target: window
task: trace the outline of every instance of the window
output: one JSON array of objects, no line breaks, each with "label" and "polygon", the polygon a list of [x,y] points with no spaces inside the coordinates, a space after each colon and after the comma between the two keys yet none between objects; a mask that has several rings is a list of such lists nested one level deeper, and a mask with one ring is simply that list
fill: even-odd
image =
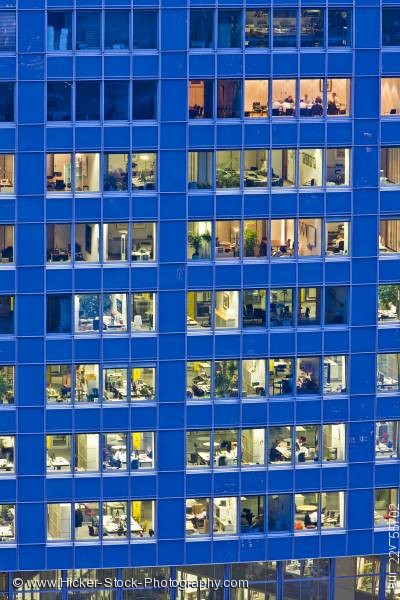
[{"label": "window", "polygon": [[324,11],[319,9],[303,9],[301,12],[301,47],[322,47],[324,44]]},{"label": "window", "polygon": [[186,431],[186,464],[187,468],[197,468],[201,467],[206,468],[210,466],[210,456],[211,438],[210,431]]},{"label": "window", "polygon": [[133,50],[141,50],[156,49],[158,45],[158,14],[156,10],[133,10]]},{"label": "window", "polygon": [[279,326],[289,327],[293,326],[293,290],[290,288],[283,288],[279,289],[271,289],[270,296],[270,327],[281,327]]},{"label": "window", "polygon": [[335,258],[349,254],[349,222],[343,221],[336,221],[332,222],[327,222],[325,228],[325,254],[328,256],[334,256]]},{"label": "window", "polygon": [[388,8],[384,7],[386,8],[382,8],[382,46],[396,46],[400,45],[400,12],[398,8]]},{"label": "window", "polygon": [[129,120],[129,81],[122,81],[104,80],[104,121]]},{"label": "window", "polygon": [[344,286],[325,286],[324,290],[325,292],[325,325],[346,324],[348,321],[348,304],[349,288]]},{"label": "window", "polygon": [[132,293],[132,322],[131,324],[133,332],[155,331],[155,293],[143,292],[141,293]]},{"label": "window", "polygon": [[156,223],[150,222],[137,222],[132,224],[132,251],[131,255],[132,261],[154,261],[156,257]]},{"label": "window", "polygon": [[132,191],[141,190],[156,190],[156,185],[157,155],[154,153],[147,153],[135,154],[132,155]]},{"label": "window", "polygon": [[293,359],[289,358],[272,358],[268,360],[269,368],[269,395],[273,397],[276,396],[288,395],[293,393]]},{"label": "window", "polygon": [[272,85],[272,117],[289,116],[295,116],[296,96],[296,80],[273,80]]},{"label": "window", "polygon": [[103,294],[103,331],[108,333],[123,332],[127,331],[127,294],[121,293],[114,293],[110,294]]},{"label": "window", "polygon": [[267,150],[244,150],[244,188],[253,188],[266,187],[268,182],[268,154]]},{"label": "window", "polygon": [[100,155],[97,153],[77,153],[75,156],[75,190],[80,192],[84,191],[95,192],[99,192],[99,159]]},{"label": "window", "polygon": [[258,80],[246,79],[245,84],[244,116],[253,118],[262,117],[268,117],[268,80]]},{"label": "window", "polygon": [[255,398],[266,395],[266,368],[264,359],[249,359],[245,360],[242,360],[242,397]]},{"label": "window", "polygon": [[315,425],[300,425],[295,428],[295,452],[296,464],[314,463],[314,461],[318,461],[319,457],[319,426]]},{"label": "window", "polygon": [[14,404],[14,366],[8,366],[0,365],[0,405],[10,404]]},{"label": "window", "polygon": [[186,523],[185,527],[186,535],[206,535],[210,533],[210,525],[209,521],[210,517],[210,503],[209,498],[188,498],[186,501]]},{"label": "window", "polygon": [[321,497],[321,525],[323,529],[338,528],[343,528],[345,520],[344,521],[345,514],[344,516],[345,506],[344,508],[345,497],[344,492],[322,492]]},{"label": "window", "polygon": [[101,33],[100,34],[101,12],[92,10],[90,11],[78,10],[76,13],[76,50],[100,50],[100,39]]},{"label": "window", "polygon": [[286,259],[292,257],[294,254],[295,246],[294,242],[295,232],[294,224],[295,225],[294,219],[272,219],[270,222],[270,242],[271,256],[275,259]]},{"label": "window", "polygon": [[67,434],[54,434],[46,436],[47,460],[46,458],[47,468],[47,473],[71,472],[71,435]]},{"label": "window", "polygon": [[0,474],[14,473],[15,469],[15,436],[11,435],[0,435]]},{"label": "window", "polygon": [[74,260],[82,262],[99,262],[99,253],[100,249],[99,236],[99,225],[94,223],[76,223],[75,228],[75,247]]},{"label": "window", "polygon": [[339,9],[328,9],[328,46],[333,47],[347,47],[352,45],[352,15],[351,10]]},{"label": "window", "polygon": [[269,532],[281,532],[290,531],[292,528],[292,498],[290,494],[276,494],[268,496],[268,528]]},{"label": "window", "polygon": [[103,401],[106,402],[119,402],[117,401],[127,402],[128,398],[128,373],[126,368],[110,368],[103,368]]},{"label": "window", "polygon": [[213,80],[189,80],[189,119],[213,118]]},{"label": "window", "polygon": [[375,448],[375,456],[377,460],[385,460],[393,458],[398,458],[399,436],[399,421],[376,421]]},{"label": "window", "polygon": [[217,118],[240,118],[242,110],[242,81],[238,79],[217,79]]},{"label": "window", "polygon": [[46,366],[46,399],[47,403],[68,403],[71,399],[71,366],[62,364],[51,364]]},{"label": "window", "polygon": [[74,303],[75,307],[74,311],[75,317],[75,332],[89,332],[100,331],[100,313],[99,294],[77,294],[74,298]]},{"label": "window", "polygon": [[234,328],[238,328],[239,324],[239,291],[216,291],[215,296],[215,329]]},{"label": "window", "polygon": [[275,9],[273,15],[273,43],[274,47],[296,47],[297,43],[297,25],[296,23],[297,11],[293,9]]},{"label": "window", "polygon": [[271,183],[272,187],[292,187],[295,185],[296,177],[296,151],[293,149],[272,149],[271,168]]},{"label": "window", "polygon": [[380,182],[380,186],[400,185],[400,148],[396,148],[381,148],[381,159]]},{"label": "window", "polygon": [[110,9],[104,11],[105,24],[104,45],[105,49],[120,50],[129,48],[129,21],[130,15],[128,10],[108,10]]},{"label": "window", "polygon": [[15,504],[0,504],[0,524],[1,528],[0,541],[3,542],[11,542],[15,541],[16,537]]},{"label": "window", "polygon": [[321,320],[320,310],[321,306],[320,288],[316,288],[299,288],[298,293],[298,308],[297,312],[298,324],[300,326],[320,325]]},{"label": "window", "polygon": [[243,314],[243,328],[256,327],[266,327],[266,294],[265,290],[243,290],[243,308],[242,306]]},{"label": "window", "polygon": [[297,359],[296,376],[296,382],[297,394],[303,395],[304,394],[310,395],[311,394],[318,394],[321,392],[320,385],[320,373],[321,359],[318,357],[303,357]]},{"label": "window", "polygon": [[346,393],[347,389],[347,357],[340,355],[335,356],[325,356],[324,361],[324,395]]},{"label": "window", "polygon": [[49,153],[46,158],[46,166],[47,192],[57,193],[66,192],[71,192],[71,154],[59,154]]},{"label": "window", "polygon": [[0,52],[15,52],[16,48],[16,11],[10,11],[0,10]]},{"label": "window", "polygon": [[0,193],[11,194],[9,193],[14,193],[14,155],[6,154],[0,154]]},{"label": "window", "polygon": [[10,122],[14,121],[14,107],[15,85],[14,83],[0,83],[0,122]]},{"label": "window", "polygon": [[47,298],[47,333],[71,333],[71,297],[67,295],[49,295]]},{"label": "window", "polygon": [[103,245],[104,243],[103,256],[104,260],[109,261],[124,261],[128,260],[128,223],[109,223],[103,225]]},{"label": "window", "polygon": [[77,81],[75,86],[76,104],[75,117],[77,121],[96,121],[100,120],[100,81]]},{"label": "window", "polygon": [[390,253],[396,253],[400,252],[400,220],[381,220],[379,226],[379,254]]},{"label": "window", "polygon": [[75,397],[74,395],[75,402],[99,402],[99,364],[77,364],[75,367]]},{"label": "window", "polygon": [[211,361],[191,361],[187,363],[186,394],[187,399],[205,399],[210,397],[211,387]]},{"label": "window", "polygon": [[316,186],[320,187],[322,184],[322,149],[307,149],[299,149],[299,186]]},{"label": "window", "polygon": [[323,425],[323,462],[331,462],[344,461],[346,456],[346,426],[342,423],[337,424],[331,424]]},{"label": "window", "polygon": [[210,9],[190,9],[190,24],[189,47],[193,49],[197,49],[212,48],[214,45],[214,11]]},{"label": "window", "polygon": [[154,433],[152,432],[146,431],[144,432],[137,432],[131,433],[131,453],[130,466],[131,470],[137,470],[154,469],[155,456]]},{"label": "window", "polygon": [[212,292],[206,291],[195,291],[187,293],[187,329],[207,329],[211,328],[212,306]]},{"label": "window", "polygon": [[381,116],[393,116],[400,115],[400,78],[392,77],[381,77]]},{"label": "window", "polygon": [[157,81],[149,80],[134,80],[132,84],[132,108],[133,112],[132,116],[133,120],[151,120],[157,118]]},{"label": "window", "polygon": [[99,471],[99,434],[89,433],[75,434],[75,470],[78,472],[88,472],[92,471],[94,472]]},{"label": "window", "polygon": [[102,435],[103,441],[103,454],[102,463],[104,471],[127,470],[127,435],[124,433],[106,433]]},{"label": "window", "polygon": [[327,116],[350,116],[350,91],[351,79],[329,79],[326,81],[327,87]]},{"label": "window", "polygon": [[64,51],[72,49],[71,39],[72,29],[72,11],[48,11],[47,24],[47,49],[49,52],[56,51]]},{"label": "window", "polygon": [[197,151],[188,153],[188,189],[210,189],[213,185],[213,153],[208,151]]},{"label": "window", "polygon": [[126,191],[128,188],[128,154],[112,154],[106,153],[104,156],[104,174],[103,187],[104,191]]},{"label": "window", "polygon": [[267,10],[259,8],[260,9],[246,9],[245,18],[245,48],[265,48],[269,47],[269,24],[270,16]]},{"label": "window", "polygon": [[240,48],[242,44],[242,11],[234,9],[218,9],[218,48]]},{"label": "window", "polygon": [[241,503],[240,532],[243,534],[255,534],[264,532],[264,496],[256,495],[258,496],[241,496]]},{"label": "window", "polygon": [[95,541],[99,536],[99,502],[79,502],[74,505],[74,518],[75,540],[78,541],[82,540],[89,541]]},{"label": "window", "polygon": [[350,150],[346,148],[338,148],[336,149],[328,148],[326,154],[326,186],[348,186],[350,181]]},{"label": "window", "polygon": [[237,398],[239,394],[239,373],[238,369],[239,365],[239,360],[219,360],[215,362],[215,396],[218,398]]},{"label": "window", "polygon": [[128,511],[127,502],[121,502],[103,502],[102,524],[103,534],[105,541],[116,539],[127,538],[127,525],[128,517],[127,519]]},{"label": "window", "polygon": [[400,318],[400,286],[396,284],[390,285],[378,285],[378,321],[389,324],[398,322]]},{"label": "window", "polygon": [[398,490],[395,488],[387,488],[385,489],[376,489],[375,492],[374,515],[374,527],[389,527],[390,522],[390,505],[397,505],[398,497]]},{"label": "window", "polygon": [[67,503],[49,503],[47,506],[47,541],[67,540],[71,540],[71,505]]},{"label": "window", "polygon": [[322,248],[322,220],[317,218],[304,219],[300,218],[298,222],[298,252],[299,256],[321,256]]},{"label": "window", "polygon": [[283,427],[269,427],[269,463],[276,465],[281,465],[285,463],[292,463],[292,427],[289,426]]},{"label": "window", "polygon": [[72,83],[67,81],[49,81],[47,84],[47,121],[71,121],[72,117]]},{"label": "window", "polygon": [[236,188],[240,187],[241,154],[239,150],[216,150],[216,185],[217,189]]},{"label": "window", "polygon": [[314,492],[295,494],[295,503],[294,526],[295,532],[319,529],[321,525],[321,509],[319,506],[319,494]]},{"label": "window", "polygon": [[5,264],[14,262],[14,225],[0,225],[0,264]]},{"label": "window", "polygon": [[299,114],[300,117],[322,117],[324,112],[323,101],[323,79],[300,79],[300,91]]},{"label": "window", "polygon": [[131,538],[135,540],[142,538],[151,538],[155,536],[154,502],[150,500],[134,500],[131,504],[131,524],[130,528]]},{"label": "window", "polygon": [[264,457],[265,453],[265,429],[243,429],[241,432],[241,466],[247,466],[264,465],[265,461]]},{"label": "window", "polygon": [[223,498],[214,498],[213,505],[214,509],[213,514],[213,518],[214,522],[213,527],[214,535],[229,534],[237,534],[237,498],[231,497],[225,497]]},{"label": "window", "polygon": [[397,392],[399,391],[400,355],[395,353],[391,353],[389,354],[378,354],[377,361],[377,392]]},{"label": "window", "polygon": [[150,367],[134,366],[131,371],[131,401],[152,401],[155,399],[156,385],[156,375],[154,367]]},{"label": "window", "polygon": [[[48,223],[46,226],[46,236],[47,240],[46,255],[46,259],[48,263],[57,262],[71,262],[71,224],[55,223]],[[0,227],[0,235],[1,233],[1,225]]]},{"label": "window", "polygon": [[216,221],[215,256],[216,260],[223,260],[235,258],[239,258],[240,254],[240,223],[239,219],[234,221]]},{"label": "window", "polygon": [[187,260],[210,260],[211,256],[212,248],[211,244],[212,240],[212,221],[199,221],[197,222],[193,221],[188,223],[188,247]]}]

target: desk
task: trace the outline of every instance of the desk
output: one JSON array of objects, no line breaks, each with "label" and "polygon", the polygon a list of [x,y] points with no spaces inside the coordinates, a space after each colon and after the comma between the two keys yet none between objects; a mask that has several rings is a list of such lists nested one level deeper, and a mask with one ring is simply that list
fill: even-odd
[{"label": "desk", "polygon": [[4,526],[0,526],[0,539],[7,538],[14,538],[14,535],[13,530],[11,525],[8,525]]},{"label": "desk", "polygon": [[313,511],[317,510],[317,505],[311,504],[303,504],[305,505],[300,505],[296,506],[296,510],[299,512],[315,512]]},{"label": "desk", "polygon": [[14,464],[7,459],[0,459],[0,470],[11,471],[15,470],[14,469]]},{"label": "desk", "polygon": [[197,452],[198,455],[205,463],[209,464],[210,460],[210,452],[199,452],[201,451]]},{"label": "desk", "polygon": [[142,251],[133,251],[131,255],[133,261],[149,261],[151,258],[150,252],[145,250],[140,250]]}]

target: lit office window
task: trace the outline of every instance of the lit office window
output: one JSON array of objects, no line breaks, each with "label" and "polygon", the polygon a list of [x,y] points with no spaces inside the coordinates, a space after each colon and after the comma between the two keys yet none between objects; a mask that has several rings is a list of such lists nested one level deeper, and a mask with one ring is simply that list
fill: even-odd
[{"label": "lit office window", "polygon": [[378,285],[378,321],[383,324],[397,323],[400,319],[400,286],[396,284]]},{"label": "lit office window", "polygon": [[156,252],[157,248],[156,243],[156,223],[152,222],[136,222],[132,224],[132,248],[131,257],[132,261],[154,261],[156,258]]},{"label": "lit office window", "polygon": [[324,44],[324,11],[320,9],[303,9],[301,12],[301,47],[322,47]]},{"label": "lit office window", "polygon": [[352,45],[352,13],[350,9],[328,9],[328,47],[347,47]]},{"label": "lit office window", "polygon": [[15,52],[16,48],[16,10],[12,11],[0,10],[0,52]]},{"label": "lit office window", "polygon": [[381,77],[381,115],[386,116],[390,115],[391,116],[400,115],[400,77]]},{"label": "lit office window", "polygon": [[241,432],[241,466],[247,466],[264,465],[265,461],[265,429],[243,429]]},{"label": "lit office window", "polygon": [[133,50],[146,50],[157,49],[158,45],[158,10],[133,10]]},{"label": "lit office window", "polygon": [[48,11],[47,22],[47,49],[49,52],[56,51],[64,51],[72,49],[71,36],[72,38],[72,11]]},{"label": "lit office window", "polygon": [[324,462],[331,462],[344,461],[346,457],[346,425],[343,423],[338,423],[336,424],[331,424],[323,425],[323,453],[322,458]]},{"label": "lit office window", "polygon": [[321,492],[321,525],[324,530],[330,528],[343,528],[345,521],[345,496],[344,492],[339,492],[336,491],[332,492]]},{"label": "lit office window", "polygon": [[210,260],[211,256],[212,248],[211,244],[212,240],[212,221],[192,221],[188,223],[188,237],[187,260]]},{"label": "lit office window", "polygon": [[238,220],[231,221],[223,220],[216,222],[215,254],[216,260],[225,260],[235,258],[239,258],[240,254],[240,221]]},{"label": "lit office window", "polygon": [[400,46],[400,12],[398,8],[389,8],[384,7],[386,8],[382,8],[382,46]]},{"label": "lit office window", "polygon": [[148,367],[134,366],[131,371],[131,401],[151,401],[155,399],[156,387],[156,373],[154,367]]},{"label": "lit office window", "polygon": [[14,367],[10,366],[0,365],[0,405],[14,404]]},{"label": "lit office window", "polygon": [[264,496],[256,495],[258,496],[241,496],[241,503],[240,530],[241,534],[251,534],[264,533]]},{"label": "lit office window", "polygon": [[266,187],[268,182],[268,150],[244,150],[244,188],[253,188]]},{"label": "lit office window", "polygon": [[49,503],[47,506],[47,541],[70,540],[71,538],[71,504],[67,503]]},{"label": "lit office window", "polygon": [[322,220],[318,218],[310,218],[308,219],[300,218],[298,222],[298,252],[299,256],[321,256],[322,248]]},{"label": "lit office window", "polygon": [[218,9],[218,48],[240,48],[242,45],[242,11],[240,10],[229,8],[231,9]]},{"label": "lit office window", "polygon": [[89,433],[75,434],[75,470],[78,472],[94,472],[99,471],[99,434]]},{"label": "lit office window", "polygon": [[379,254],[392,253],[396,253],[400,252],[400,220],[381,220],[379,224]]},{"label": "lit office window", "polygon": [[303,357],[296,360],[296,384],[297,394],[302,395],[319,394],[321,391],[321,374],[320,376],[321,361],[320,357]]},{"label": "lit office window", "polygon": [[278,288],[276,289],[271,289],[270,294],[270,327],[293,327],[293,289],[289,288]]},{"label": "lit office window", "polygon": [[103,187],[104,191],[126,191],[128,188],[128,154],[122,154],[106,153],[104,156],[104,172]]},{"label": "lit office window", "polygon": [[303,327],[313,325],[319,325],[321,321],[321,316],[320,312],[321,306],[321,288],[311,287],[313,288],[298,288],[298,307],[297,309],[298,325]]},{"label": "lit office window", "polygon": [[217,189],[236,188],[240,187],[241,154],[239,150],[216,150],[216,185]]},{"label": "lit office window", "polygon": [[248,289],[243,291],[243,304],[242,308],[243,312],[242,317],[243,328],[256,327],[266,327],[266,290]]},{"label": "lit office window", "polygon": [[292,426],[282,426],[280,427],[270,427],[268,431],[269,439],[268,458],[268,462],[274,465],[280,465],[292,462]]},{"label": "lit office window", "polygon": [[323,391],[325,395],[346,393],[347,389],[347,357],[342,355],[324,356],[324,381],[323,383],[324,387]]},{"label": "lit office window", "polygon": [[242,397],[255,398],[266,395],[266,367],[264,359],[248,359],[246,360],[242,360]]},{"label": "lit office window", "polygon": [[129,81],[122,81],[104,80],[104,121],[129,120]]},{"label": "lit office window", "polygon": [[265,48],[269,47],[269,29],[270,15],[268,10],[258,8],[260,9],[246,9],[245,14],[245,48]]},{"label": "lit office window", "polygon": [[294,219],[272,219],[270,222],[270,247],[271,257],[275,259],[284,259],[291,258],[295,252],[295,245],[294,241],[295,237],[295,223]]},{"label": "lit office window", "polygon": [[138,332],[155,331],[155,294],[150,292],[132,293],[132,316],[131,314],[132,321],[131,326],[133,332]]},{"label": "lit office window", "polygon": [[[48,263],[57,262],[71,262],[71,224],[57,223],[48,223],[46,226],[46,259]],[[0,237],[1,235],[1,225],[0,227]]]},{"label": "lit office window", "polygon": [[189,105],[189,119],[212,118],[214,113],[213,106],[213,99],[214,95],[213,90],[214,84],[213,80],[189,80],[189,93],[188,97]]},{"label": "lit office window", "polygon": [[207,151],[194,151],[188,153],[188,189],[210,189],[213,185],[213,152]]},{"label": "lit office window", "polygon": [[292,187],[295,185],[296,177],[296,151],[293,149],[272,149],[271,168],[271,183],[272,187]]},{"label": "lit office window", "polygon": [[293,394],[293,359],[289,358],[283,358],[272,358],[268,360],[269,374],[269,395],[273,397],[275,396],[288,395]]},{"label": "lit office window", "polygon": [[292,496],[289,494],[275,494],[268,496],[268,530],[271,532],[286,532],[292,530]]},{"label": "lit office window", "polygon": [[49,81],[47,84],[47,121],[71,121],[72,117],[72,83],[68,81]]},{"label": "lit office window", "polygon": [[302,532],[311,530],[320,529],[322,517],[321,509],[319,505],[319,494],[314,492],[294,494],[294,528],[295,532],[302,531]]},{"label": "lit office window", "polygon": [[320,187],[322,184],[322,149],[312,149],[308,148],[299,150],[299,185],[303,187],[306,186],[315,186]]},{"label": "lit office window", "polygon": [[113,502],[103,502],[102,507],[103,511],[102,516],[102,527],[104,540],[107,541],[115,539],[122,539],[127,537],[128,510],[127,503],[122,501],[120,502],[115,501]]},{"label": "lit office window", "polygon": [[76,50],[97,50],[101,49],[101,12],[96,10],[87,11],[83,10],[78,10],[76,13]]},{"label": "lit office window", "polygon": [[47,403],[69,403],[71,400],[71,366],[64,364],[49,364],[46,368],[46,399]]},{"label": "lit office window", "polygon": [[71,333],[71,295],[53,294],[55,295],[48,295],[47,300],[47,312],[46,310],[47,318],[47,333]]},{"label": "lit office window", "polygon": [[95,223],[75,223],[75,247],[74,260],[81,262],[99,262],[99,252],[100,248],[99,237],[99,225]]},{"label": "lit office window", "polygon": [[396,506],[398,501],[398,495],[399,497],[398,489],[394,488],[384,488],[380,489],[376,489],[375,492],[374,515],[374,528],[383,527],[389,528],[390,509],[391,504],[392,505]]},{"label": "lit office window", "polygon": [[131,433],[131,451],[130,466],[131,470],[141,470],[152,469],[154,468],[155,458],[154,433],[149,431],[137,432]]},{"label": "lit office window", "polygon": [[0,225],[0,264],[6,264],[14,262],[14,225]]},{"label": "lit office window", "polygon": [[132,88],[133,92],[132,97],[132,116],[133,120],[152,120],[157,118],[157,81],[153,80],[135,80],[132,83]]},{"label": "lit office window", "polygon": [[103,402],[127,402],[128,398],[128,373],[126,368],[113,368],[109,367],[103,369]]},{"label": "lit office window", "polygon": [[155,526],[154,501],[150,500],[135,500],[131,502],[131,522],[130,529],[131,539],[134,541],[144,538],[153,538],[155,535]]},{"label": "lit office window", "polygon": [[400,148],[396,147],[386,148],[381,148],[381,158],[380,181],[380,185],[383,186],[400,185]]},{"label": "lit office window", "polygon": [[15,469],[15,435],[0,435],[0,474],[14,473]]},{"label": "lit office window", "polygon": [[99,159],[100,155],[97,153],[77,153],[75,156],[75,190],[80,192],[84,191],[95,192],[99,192]]},{"label": "lit office window", "polygon": [[211,9],[190,9],[190,24],[189,43],[189,47],[193,49],[197,49],[212,48],[214,45],[214,11]]},{"label": "lit office window", "polygon": [[273,80],[272,85],[272,109],[271,113],[273,117],[293,116],[297,113],[295,109],[296,103],[296,80],[289,79],[291,80]]},{"label": "lit office window", "polygon": [[243,246],[243,252],[244,258],[263,258],[267,256],[267,221],[263,219],[264,220],[258,220],[244,221]]},{"label": "lit office window", "polygon": [[206,399],[210,397],[211,387],[211,361],[189,361],[187,364],[186,389],[186,395],[187,399]]},{"label": "lit office window", "polygon": [[210,466],[210,459],[211,437],[210,431],[186,431],[186,464],[187,468],[206,468]]},{"label": "lit office window", "polygon": [[349,288],[345,286],[324,286],[325,300],[325,325],[346,324],[348,320]]},{"label": "lit office window", "polygon": [[295,456],[296,464],[312,463],[318,461],[319,457],[319,433],[320,427],[317,425],[300,425],[295,428]]},{"label": "lit office window", "polygon": [[185,530],[187,536],[202,535],[206,535],[210,534],[209,519],[210,521],[210,503],[209,498],[188,498],[186,501],[186,521]]},{"label": "lit office window", "polygon": [[219,329],[230,328],[238,328],[239,324],[239,291],[228,290],[230,291],[215,291],[215,328]]},{"label": "lit office window", "polygon": [[90,402],[95,403],[99,402],[99,364],[77,364],[75,367],[75,402]]},{"label": "lit office window", "polygon": [[135,154],[132,155],[132,190],[135,191],[139,190],[142,191],[144,190],[149,191],[156,189],[157,174],[157,157],[156,153],[145,153]]},{"label": "lit office window", "polygon": [[121,293],[105,294],[103,296],[103,331],[107,333],[118,333],[127,331],[127,294]]},{"label": "lit office window", "polygon": [[99,502],[82,502],[75,503],[74,510],[74,519],[75,541],[95,541],[99,536]]},{"label": "lit office window", "polygon": [[399,392],[400,358],[400,354],[392,353],[387,354],[378,354],[377,361],[377,392]]},{"label": "lit office window", "polygon": [[273,13],[273,43],[274,47],[296,47],[297,43],[297,11],[294,9],[275,9]]},{"label": "lit office window", "polygon": [[222,497],[220,498],[214,498],[213,505],[213,519],[214,523],[213,527],[214,535],[228,535],[237,533],[237,498],[233,497]]},{"label": "lit office window", "polygon": [[237,466],[238,462],[238,430],[216,430],[214,433],[214,467],[228,467]]},{"label": "lit office window", "polygon": [[78,294],[74,296],[75,332],[100,332],[100,311],[99,294]]},{"label": "lit office window", "polygon": [[103,440],[102,459],[103,470],[108,471],[121,471],[127,469],[127,435],[124,433],[106,433],[102,435]]},{"label": "lit office window", "polygon": [[208,291],[196,291],[187,293],[187,329],[207,329],[211,328],[212,304],[212,292]]},{"label": "lit office window", "polygon": [[375,438],[375,458],[381,460],[385,460],[393,458],[398,458],[399,440],[399,421],[376,421]]},{"label": "lit office window", "polygon": [[263,117],[268,117],[268,80],[260,79],[261,80],[246,79],[245,82],[244,116],[252,118]]},{"label": "lit office window", "polygon": [[324,79],[300,79],[300,91],[299,114],[300,117],[322,117],[324,110],[323,102],[324,92]]},{"label": "lit office window", "polygon": [[215,396],[218,398],[237,398],[239,394],[239,360],[219,360],[215,362],[215,371],[214,376],[215,382]]},{"label": "lit office window", "polygon": [[126,261],[128,258],[128,223],[105,223],[103,226],[103,259],[107,261]]},{"label": "lit office window", "polygon": [[217,79],[217,118],[240,118],[242,115],[242,81],[239,79]]},{"label": "lit office window", "polygon": [[104,11],[104,48],[114,50],[129,49],[129,24],[130,14],[128,10],[108,10],[110,9]]},{"label": "lit office window", "polygon": [[75,117],[77,121],[96,121],[100,120],[100,81],[77,81],[75,85]]},{"label": "lit office window", "polygon": [[330,186],[348,186],[350,182],[350,150],[347,148],[335,148],[337,149],[328,148],[326,152],[326,180],[325,185]]},{"label": "lit office window", "polygon": [[47,454],[46,459],[47,469],[47,473],[71,472],[71,434],[53,434],[46,436],[46,444]]},{"label": "lit office window", "polygon": [[343,79],[336,78],[326,80],[327,90],[327,103],[326,108],[328,117],[333,116],[350,116],[350,93],[351,79]]},{"label": "lit office window", "polygon": [[46,168],[47,192],[71,192],[71,183],[72,179],[71,174],[71,154],[60,154],[48,153],[46,159]]},{"label": "lit office window", "polygon": [[14,317],[15,297],[7,295],[0,295],[0,334],[14,334]]},{"label": "lit office window", "polygon": [[345,221],[334,221],[330,222],[327,222],[325,228],[325,252],[326,256],[333,256],[336,258],[349,254],[349,222]]},{"label": "lit office window", "polygon": [[9,194],[14,192],[14,155],[8,154],[0,154],[0,193]]}]

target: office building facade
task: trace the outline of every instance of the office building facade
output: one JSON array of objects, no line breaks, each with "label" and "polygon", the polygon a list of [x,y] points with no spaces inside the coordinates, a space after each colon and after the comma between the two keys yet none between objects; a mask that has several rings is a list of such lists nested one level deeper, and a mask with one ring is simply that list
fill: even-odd
[{"label": "office building facade", "polygon": [[[354,1],[246,3],[121,0],[0,0],[0,594],[2,598],[151,598],[264,600],[275,598],[400,598],[399,548],[400,292],[400,4]],[[187,589],[158,587],[154,582],[140,591],[104,581],[147,578],[187,582]],[[207,579],[231,581],[231,587],[202,591],[199,583]],[[67,580],[97,580],[94,589],[72,587]],[[248,589],[238,589],[238,580],[248,580]]]}]

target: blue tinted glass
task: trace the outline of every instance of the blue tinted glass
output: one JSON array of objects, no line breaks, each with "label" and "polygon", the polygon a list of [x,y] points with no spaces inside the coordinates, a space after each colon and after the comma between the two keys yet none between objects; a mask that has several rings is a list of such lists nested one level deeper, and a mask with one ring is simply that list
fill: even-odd
[{"label": "blue tinted glass", "polygon": [[382,46],[396,46],[400,45],[400,8],[383,8],[382,11]]},{"label": "blue tinted glass", "polygon": [[133,12],[133,49],[156,49],[157,47],[158,28],[157,23],[157,11],[151,10],[138,10]]},{"label": "blue tinted glass", "polygon": [[47,121],[70,121],[72,117],[71,110],[72,109],[71,102],[71,96],[72,86],[71,82],[57,81],[49,82],[47,86]]},{"label": "blue tinted glass", "polygon": [[351,10],[341,10],[329,9],[328,14],[328,46],[350,46],[351,44],[352,31],[351,18]]},{"label": "blue tinted glass", "polygon": [[105,81],[104,86],[104,120],[128,120],[129,90],[129,81]]},{"label": "blue tinted glass", "polygon": [[241,118],[241,112],[242,84],[241,80],[231,79],[224,80],[218,80],[217,87],[217,118]]},{"label": "blue tinted glass", "polygon": [[327,286],[325,289],[325,324],[331,325],[336,324],[346,324],[348,321],[348,288],[344,286]]},{"label": "blue tinted glass", "polygon": [[210,9],[206,9],[202,10],[192,9],[190,13],[190,48],[212,48],[214,44],[214,11]]},{"label": "blue tinted glass", "polygon": [[0,122],[9,122],[14,120],[14,83],[0,83]]},{"label": "blue tinted glass", "polygon": [[218,10],[218,48],[239,48],[242,44],[242,11],[229,9],[230,10]]},{"label": "blue tinted glass", "polygon": [[129,11],[121,10],[119,11],[105,11],[105,38],[104,45],[105,49],[129,49]]},{"label": "blue tinted glass", "polygon": [[301,13],[301,47],[322,47],[324,44],[324,11],[319,9],[304,9]]},{"label": "blue tinted glass", "polygon": [[67,295],[50,295],[47,299],[47,333],[71,333],[71,297]]},{"label": "blue tinted glass", "polygon": [[11,51],[15,51],[16,47],[16,15],[15,11],[0,11],[0,51],[7,52]]},{"label": "blue tinted glass", "polygon": [[14,334],[14,306],[15,300],[13,296],[0,296],[0,334]]},{"label": "blue tinted glass", "polygon": [[100,82],[96,81],[90,82],[76,82],[76,120],[100,120]]},{"label": "blue tinted glass", "polygon": [[98,11],[77,11],[76,18],[76,50],[96,49],[100,49],[100,21],[101,13]]},{"label": "blue tinted glass", "polygon": [[255,9],[257,10],[248,9],[246,11],[245,34],[245,47],[269,47],[269,12],[264,9]]},{"label": "blue tinted glass", "polygon": [[71,50],[72,48],[71,42],[72,22],[72,13],[69,11],[50,11],[48,14],[47,37],[47,47],[48,51],[61,50]]},{"label": "blue tinted glass", "polygon": [[146,119],[155,119],[157,116],[157,82],[145,80],[146,81],[133,81],[133,114],[132,118],[135,120]]},{"label": "blue tinted glass", "polygon": [[297,27],[296,23],[297,11],[295,10],[278,9],[273,11],[273,43],[274,47],[295,47],[297,44]]}]

